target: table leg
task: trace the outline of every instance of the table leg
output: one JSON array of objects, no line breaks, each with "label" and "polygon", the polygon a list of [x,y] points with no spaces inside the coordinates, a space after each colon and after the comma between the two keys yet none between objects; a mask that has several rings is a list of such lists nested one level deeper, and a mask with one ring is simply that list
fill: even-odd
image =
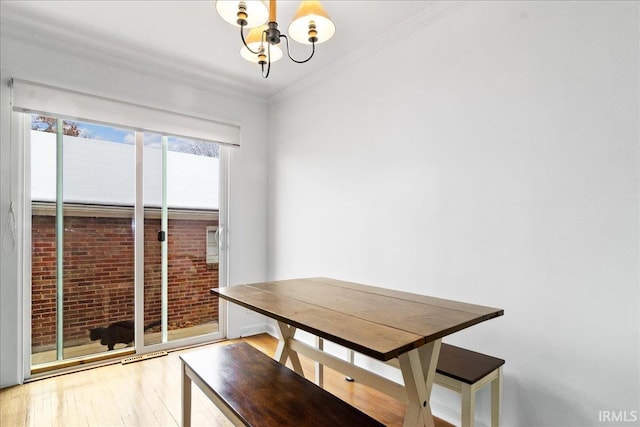
[{"label": "table leg", "polygon": [[298,355],[295,351],[290,348],[289,343],[289,339],[293,339],[296,329],[296,328],[285,323],[278,321],[278,326],[277,330],[279,335],[279,342],[274,357],[279,363],[286,365],[287,360],[290,360],[294,371],[304,377],[304,374]]},{"label": "table leg", "polygon": [[436,367],[441,345],[441,340],[437,340],[398,356],[408,399],[407,409],[405,415],[404,426],[421,426],[434,427],[434,422],[430,406],[430,396],[435,374]]}]

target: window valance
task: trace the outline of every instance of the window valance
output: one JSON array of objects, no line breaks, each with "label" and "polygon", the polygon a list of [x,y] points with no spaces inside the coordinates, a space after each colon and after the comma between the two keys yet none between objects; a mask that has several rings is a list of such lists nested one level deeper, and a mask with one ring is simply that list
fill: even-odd
[{"label": "window valance", "polygon": [[182,137],[190,139],[212,141],[229,145],[240,145],[240,130],[239,126],[222,122],[159,109],[128,102],[24,80],[13,78],[10,84],[13,91],[12,107],[14,111],[58,117],[102,124],[139,131],[145,131],[163,135]]}]

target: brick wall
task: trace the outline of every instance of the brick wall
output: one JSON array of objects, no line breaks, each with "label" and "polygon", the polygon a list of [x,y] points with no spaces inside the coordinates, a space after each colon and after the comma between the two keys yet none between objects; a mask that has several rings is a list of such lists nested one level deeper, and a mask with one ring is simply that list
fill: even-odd
[{"label": "brick wall", "polygon": [[[88,329],[121,320],[132,320],[134,316],[134,238],[131,218],[113,218],[82,216],[64,216],[64,338],[65,346],[88,341]],[[171,328],[218,320],[218,300],[209,294],[209,289],[218,286],[218,264],[206,265],[206,227],[218,223],[214,220],[170,219],[168,233],[168,320]],[[56,306],[55,216],[33,215],[32,220],[32,348],[39,349],[49,348],[56,343]],[[160,320],[161,306],[161,246],[157,239],[157,232],[160,228],[160,219],[146,219],[145,223],[144,306],[146,322]]]}]

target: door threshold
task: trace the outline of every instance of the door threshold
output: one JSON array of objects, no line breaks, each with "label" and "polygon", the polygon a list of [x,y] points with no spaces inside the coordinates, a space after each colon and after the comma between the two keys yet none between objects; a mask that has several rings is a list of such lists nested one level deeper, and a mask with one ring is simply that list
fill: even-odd
[{"label": "door threshold", "polygon": [[87,365],[92,365],[96,363],[111,360],[118,362],[120,358],[135,354],[135,348],[126,348],[120,350],[110,351],[99,354],[84,356],[76,358],[57,361],[47,362],[32,366],[31,371],[31,375],[39,375],[49,372],[62,370]]}]

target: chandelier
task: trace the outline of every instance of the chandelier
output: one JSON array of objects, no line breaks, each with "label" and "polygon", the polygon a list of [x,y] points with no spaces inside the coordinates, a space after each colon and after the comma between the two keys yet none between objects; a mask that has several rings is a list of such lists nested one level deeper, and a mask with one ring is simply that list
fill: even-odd
[{"label": "chandelier", "polygon": [[[309,61],[315,53],[315,46],[330,39],[335,34],[335,26],[319,1],[315,0],[302,1],[293,20],[287,29],[290,37],[280,32],[276,18],[276,0],[269,0],[269,7],[264,1],[252,0],[239,1],[235,0],[216,0],[216,9],[219,15],[230,24],[240,27],[240,34],[243,45],[240,52],[242,57],[261,66],[262,76],[268,78],[270,71],[271,63],[280,59],[284,54],[279,44],[284,39],[288,57],[295,63],[304,63]],[[305,59],[295,59],[291,56],[289,47],[289,37],[297,42],[302,44],[311,45],[311,54]],[[251,29],[245,37],[245,28]]]}]

